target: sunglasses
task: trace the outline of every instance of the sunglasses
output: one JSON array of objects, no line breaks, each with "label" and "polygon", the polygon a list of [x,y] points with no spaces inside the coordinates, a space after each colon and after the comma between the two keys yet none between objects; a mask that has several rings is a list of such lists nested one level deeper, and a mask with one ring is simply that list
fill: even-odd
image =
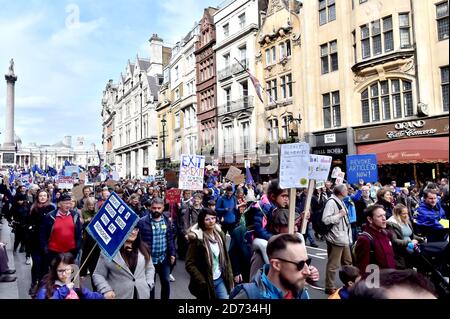
[{"label": "sunglasses", "polygon": [[297,266],[297,270],[300,271],[304,269],[305,265],[310,266],[312,261],[312,259],[310,258],[297,262],[295,262],[287,260],[280,258],[275,258],[273,259],[277,259],[281,261],[293,264]]}]

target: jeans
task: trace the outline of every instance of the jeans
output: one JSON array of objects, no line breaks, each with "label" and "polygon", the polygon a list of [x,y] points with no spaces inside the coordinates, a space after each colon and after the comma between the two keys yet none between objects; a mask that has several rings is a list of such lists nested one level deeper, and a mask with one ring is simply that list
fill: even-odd
[{"label": "jeans", "polygon": [[[154,264],[155,270],[155,287],[156,285],[156,273],[157,275],[158,273],[161,284],[161,299],[169,299],[170,295],[170,279],[169,279],[171,264],[170,266],[170,261],[169,257],[166,256],[166,257],[162,262],[158,264]],[[155,288],[154,286],[150,293],[150,299],[155,299]]]},{"label": "jeans", "polygon": [[217,300],[218,299],[228,299],[229,297],[225,284],[221,276],[218,279],[214,280],[214,287]]},{"label": "jeans", "polygon": [[309,241],[310,245],[315,245],[316,243],[313,234],[312,222],[308,222],[306,233],[308,241]]}]

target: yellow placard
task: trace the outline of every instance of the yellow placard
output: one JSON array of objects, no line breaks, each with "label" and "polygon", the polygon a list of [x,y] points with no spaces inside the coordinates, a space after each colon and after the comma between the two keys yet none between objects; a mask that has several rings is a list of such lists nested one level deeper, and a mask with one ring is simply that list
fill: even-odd
[{"label": "yellow placard", "polygon": [[446,229],[449,229],[449,220],[447,219],[440,219],[439,223]]}]

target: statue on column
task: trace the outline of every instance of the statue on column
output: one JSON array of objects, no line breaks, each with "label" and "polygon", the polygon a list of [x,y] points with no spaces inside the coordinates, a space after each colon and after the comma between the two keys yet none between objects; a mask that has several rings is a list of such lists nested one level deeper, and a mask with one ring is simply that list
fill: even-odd
[{"label": "statue on column", "polygon": [[8,75],[14,75],[14,61],[12,58],[10,61],[9,71]]}]

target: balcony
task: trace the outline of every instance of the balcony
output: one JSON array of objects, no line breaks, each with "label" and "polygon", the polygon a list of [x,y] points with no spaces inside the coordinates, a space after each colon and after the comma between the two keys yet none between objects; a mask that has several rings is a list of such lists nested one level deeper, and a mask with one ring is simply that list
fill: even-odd
[{"label": "balcony", "polygon": [[226,80],[224,79],[230,78],[233,74],[233,70],[232,66],[227,66],[218,72],[218,80],[221,81]]},{"label": "balcony", "polygon": [[218,106],[218,116],[224,115],[229,113],[233,113],[242,110],[249,108],[253,108],[254,106],[254,97],[252,96],[248,96],[242,98],[220,106]]},{"label": "balcony", "polygon": [[243,59],[239,61],[241,63],[234,63],[232,67],[233,75],[236,75],[246,71],[248,69],[249,65],[249,60],[247,59]]}]

